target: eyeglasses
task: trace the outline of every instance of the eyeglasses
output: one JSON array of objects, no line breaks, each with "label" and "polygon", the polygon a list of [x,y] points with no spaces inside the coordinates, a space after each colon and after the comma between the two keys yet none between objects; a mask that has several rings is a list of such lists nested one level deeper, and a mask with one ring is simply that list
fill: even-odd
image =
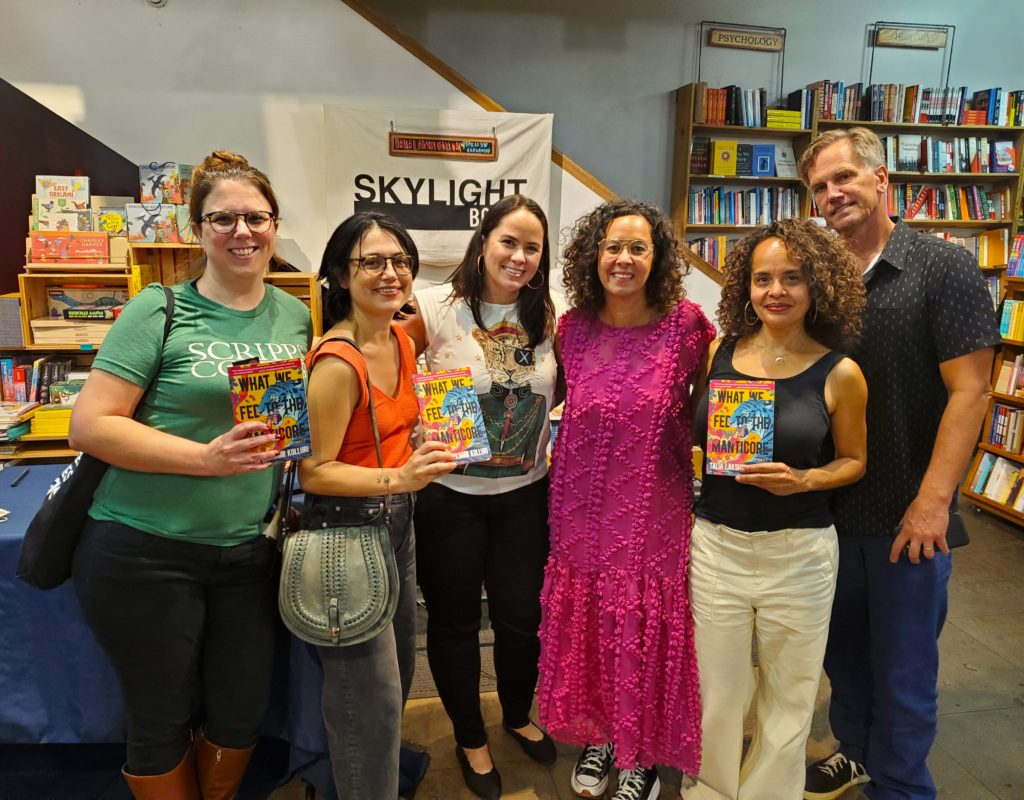
[{"label": "eyeglasses", "polygon": [[244,219],[247,228],[254,233],[266,232],[276,218],[272,212],[266,211],[233,212],[225,211],[215,211],[201,216],[198,222],[208,221],[213,231],[223,234],[233,233],[236,229],[239,219]]},{"label": "eyeglasses", "polygon": [[412,256],[404,254],[388,257],[372,254],[358,258],[351,258],[350,261],[357,263],[358,267],[371,276],[378,276],[384,273],[389,262],[397,275],[406,275],[410,274],[416,261]]},{"label": "eyeglasses", "polygon": [[606,239],[599,242],[600,253],[617,258],[625,249],[630,257],[637,259],[645,259],[654,249],[652,244],[643,240],[634,240],[626,241],[611,239]]}]

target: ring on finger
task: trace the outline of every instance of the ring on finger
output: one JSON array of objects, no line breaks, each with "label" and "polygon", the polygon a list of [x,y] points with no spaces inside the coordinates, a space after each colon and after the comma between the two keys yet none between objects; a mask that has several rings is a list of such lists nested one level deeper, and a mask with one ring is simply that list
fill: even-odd
[{"label": "ring on finger", "polygon": [[922,549],[926,551],[934,551],[935,548],[932,546],[923,546],[923,548]]}]

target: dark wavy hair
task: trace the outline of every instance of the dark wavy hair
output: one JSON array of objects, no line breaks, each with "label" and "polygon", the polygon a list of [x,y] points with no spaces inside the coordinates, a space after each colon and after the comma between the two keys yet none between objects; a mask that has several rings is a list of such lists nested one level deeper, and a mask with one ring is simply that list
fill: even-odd
[{"label": "dark wavy hair", "polygon": [[486,330],[480,309],[485,289],[485,275],[478,267],[486,240],[505,216],[519,209],[525,209],[538,218],[543,230],[542,248],[538,272],[543,279],[538,289],[526,284],[518,293],[517,304],[519,322],[529,338],[529,347],[535,348],[554,333],[555,313],[549,290],[550,254],[548,239],[548,222],[545,214],[537,202],[523,195],[516,194],[504,197],[491,206],[481,220],[471,239],[463,259],[450,278],[452,289],[449,300],[465,300],[471,311],[475,322],[481,330]]},{"label": "dark wavy hair", "polygon": [[685,295],[682,280],[691,268],[683,258],[670,220],[656,206],[637,200],[617,200],[604,203],[575,223],[571,240],[563,254],[564,269],[563,280],[570,306],[595,315],[605,304],[604,290],[598,275],[599,244],[613,220],[625,216],[642,216],[651,226],[654,249],[651,270],[644,288],[648,305],[659,314],[665,314],[677,305]]},{"label": "dark wavy hair", "polygon": [[324,324],[325,330],[338,322],[349,318],[352,312],[352,301],[350,292],[343,284],[351,275],[350,259],[365,233],[372,228],[378,228],[394,236],[401,248],[413,258],[412,277],[417,276],[419,265],[418,250],[412,238],[403,225],[391,216],[378,212],[358,212],[341,222],[331,236],[324,250],[318,275],[322,288]]},{"label": "dark wavy hair", "polygon": [[842,239],[807,220],[785,220],[772,223],[738,242],[727,255],[724,271],[725,278],[716,317],[725,337],[737,338],[754,334],[761,326],[760,318],[750,322],[751,313],[747,310],[750,294],[753,254],[758,245],[771,238],[777,238],[782,241],[790,258],[801,268],[809,290],[811,305],[804,321],[807,334],[816,341],[830,348],[847,351],[859,338],[866,295],[860,268]]}]

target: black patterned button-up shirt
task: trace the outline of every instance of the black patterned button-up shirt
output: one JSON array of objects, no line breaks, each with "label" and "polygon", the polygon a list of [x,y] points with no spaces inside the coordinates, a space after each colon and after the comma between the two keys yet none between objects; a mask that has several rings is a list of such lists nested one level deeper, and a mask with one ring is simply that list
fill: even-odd
[{"label": "black patterned button-up shirt", "polygon": [[974,257],[964,248],[915,230],[899,219],[877,263],[866,276],[868,296],[861,342],[850,354],[863,370],[868,386],[867,420],[868,458],[865,476],[857,483],[835,491],[832,497],[838,534],[891,536],[917,492],[930,460],[947,394],[939,369],[941,363],[999,343],[998,327],[989,292]]}]

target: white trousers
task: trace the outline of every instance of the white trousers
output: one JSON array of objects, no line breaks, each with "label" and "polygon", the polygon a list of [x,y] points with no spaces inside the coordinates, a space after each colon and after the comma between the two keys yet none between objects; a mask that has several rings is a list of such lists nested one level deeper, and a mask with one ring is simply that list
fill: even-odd
[{"label": "white trousers", "polygon": [[[835,527],[746,533],[697,518],[693,533],[689,580],[702,704],[702,765],[697,785],[684,793],[686,800],[801,800],[805,781],[805,751],[821,675],[836,577],[838,549]],[[756,726],[746,758],[742,758],[743,725],[752,701],[756,701]],[[751,656],[752,635],[756,636],[758,664],[755,669]]]}]

